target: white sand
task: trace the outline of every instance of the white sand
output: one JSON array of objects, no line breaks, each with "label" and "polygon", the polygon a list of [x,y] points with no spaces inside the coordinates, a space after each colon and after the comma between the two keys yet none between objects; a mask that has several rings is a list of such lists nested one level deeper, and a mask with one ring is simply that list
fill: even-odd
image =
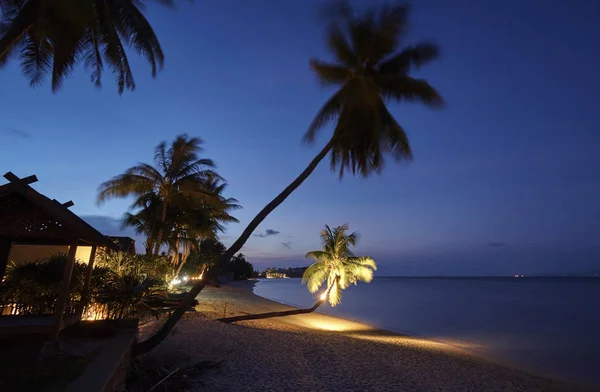
[{"label": "white sand", "polygon": [[572,392],[588,390],[576,385],[551,380],[499,365],[444,344],[402,336],[375,329],[365,325],[315,313],[309,314],[227,324],[213,320],[219,317],[288,309],[292,308],[255,296],[251,291],[251,285],[240,284],[227,287],[205,289],[199,297],[198,314],[187,315],[177,326],[174,333],[150,354],[161,360],[198,362],[204,360],[223,360],[219,368],[208,370],[192,382],[192,390],[201,391],[484,391],[557,391]]}]

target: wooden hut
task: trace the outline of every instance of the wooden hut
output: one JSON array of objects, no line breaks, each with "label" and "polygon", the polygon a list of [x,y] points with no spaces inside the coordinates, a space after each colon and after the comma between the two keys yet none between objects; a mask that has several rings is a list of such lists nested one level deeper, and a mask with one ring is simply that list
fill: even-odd
[{"label": "wooden hut", "polygon": [[[68,246],[68,256],[53,314],[35,315],[0,315],[0,334],[33,333],[42,333],[47,334],[56,341],[61,330],[81,320],[82,314],[89,296],[89,286],[97,247],[101,247],[118,251],[118,246],[68,209],[74,204],[70,201],[62,204],[56,200],[52,200],[41,194],[28,185],[37,181],[36,175],[20,178],[8,171],[4,176],[10,183],[0,186],[0,283],[4,277],[12,245],[19,244]],[[74,304],[68,302],[70,282],[78,246],[91,246],[91,251],[87,265],[81,302]]]}]

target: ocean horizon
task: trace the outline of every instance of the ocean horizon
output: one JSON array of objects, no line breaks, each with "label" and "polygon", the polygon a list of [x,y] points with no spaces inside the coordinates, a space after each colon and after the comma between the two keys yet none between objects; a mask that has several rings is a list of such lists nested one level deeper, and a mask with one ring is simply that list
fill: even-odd
[{"label": "ocean horizon", "polygon": [[[447,343],[487,356],[497,361],[558,378],[600,385],[600,375],[597,371],[597,365],[600,361],[600,291],[600,278],[580,276],[531,276],[520,278],[502,276],[420,277],[377,277],[369,284],[360,283],[345,290],[341,304],[334,308],[325,303],[316,311],[364,323],[378,328]],[[297,307],[311,307],[318,298],[318,293],[310,294],[299,278],[260,279],[254,288],[255,295]]]}]

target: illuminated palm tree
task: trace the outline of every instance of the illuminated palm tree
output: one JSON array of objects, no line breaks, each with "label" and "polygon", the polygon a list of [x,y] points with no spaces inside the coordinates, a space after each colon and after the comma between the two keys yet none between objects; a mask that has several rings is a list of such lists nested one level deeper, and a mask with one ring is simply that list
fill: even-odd
[{"label": "illuminated palm tree", "polygon": [[[100,87],[102,73],[106,65],[116,76],[119,94],[125,89],[134,90],[135,84],[126,51],[126,45],[145,57],[150,65],[153,78],[163,66],[164,56],[158,40],[150,24],[142,12],[145,1],[141,0],[0,0],[0,65],[6,62],[11,53],[19,53],[23,72],[33,86],[40,84],[50,73],[53,93],[58,90],[77,64],[81,62],[91,71],[91,80]],[[172,5],[173,0],[159,0],[166,5]]]},{"label": "illuminated palm tree", "polygon": [[356,257],[349,248],[355,245],[357,240],[356,233],[347,234],[348,224],[331,229],[327,224],[321,234],[323,249],[307,253],[306,257],[313,258],[316,262],[305,271],[301,281],[306,284],[311,293],[317,292],[323,283],[327,281],[326,297],[331,305],[335,306],[341,302],[342,291],[352,284],[362,281],[367,283],[371,282],[376,265],[374,260],[368,257]]},{"label": "illuminated palm tree", "polygon": [[[143,202],[153,202],[159,212],[156,220],[149,222],[145,220],[144,227],[151,233],[157,232],[154,242],[154,255],[157,256],[164,240],[163,235],[167,226],[167,212],[170,206],[175,207],[191,201],[200,203],[209,200],[213,202],[213,196],[206,191],[205,184],[208,179],[221,178],[211,169],[215,166],[212,160],[198,158],[198,154],[203,151],[201,138],[190,138],[184,134],[176,137],[169,147],[164,141],[155,148],[155,159],[156,167],[142,163],[130,168],[126,172],[103,183],[99,186],[98,202],[101,203],[110,198],[133,196],[137,197],[134,207]],[[158,200],[160,205],[155,205]]]},{"label": "illuminated palm tree", "polygon": [[331,63],[312,59],[309,64],[322,84],[338,86],[337,90],[318,112],[304,137],[305,141],[311,142],[319,130],[332,121],[337,121],[331,138],[301,174],[259,212],[225,253],[218,263],[206,273],[207,278],[197,283],[159,331],[149,339],[136,345],[134,349],[136,353],[147,352],[164,340],[208,281],[218,274],[241,248],[261,222],[295,190],[304,182],[326,156],[331,153],[331,166],[341,176],[348,171],[353,174],[358,173],[365,177],[383,170],[385,153],[397,161],[410,161],[412,154],[407,136],[386,107],[386,102],[419,102],[431,107],[441,107],[443,100],[437,91],[424,80],[412,78],[409,73],[438,57],[438,47],[430,43],[423,43],[412,46],[404,46],[403,40],[407,27],[408,7],[400,5],[384,6],[357,15],[343,2],[331,19],[328,30],[327,42],[334,59]]},{"label": "illuminated palm tree", "polygon": [[317,261],[306,269],[301,282],[306,284],[311,293],[317,292],[324,282],[327,281],[327,288],[312,307],[303,309],[298,309],[220,318],[219,321],[230,323],[242,321],[280,317],[311,313],[318,309],[321,304],[328,300],[332,308],[341,302],[342,291],[351,285],[361,281],[368,283],[372,281],[376,265],[374,260],[368,257],[356,257],[349,248],[357,243],[357,233],[347,234],[348,224],[331,229],[327,224],[321,234],[323,249],[307,253],[306,257],[312,258]]}]

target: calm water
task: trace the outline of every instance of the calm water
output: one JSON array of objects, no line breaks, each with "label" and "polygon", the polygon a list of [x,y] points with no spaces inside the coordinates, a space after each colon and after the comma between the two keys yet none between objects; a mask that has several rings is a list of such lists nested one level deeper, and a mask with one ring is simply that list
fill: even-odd
[{"label": "calm water", "polygon": [[[335,308],[321,306],[320,312],[355,320],[386,329],[457,344],[466,344],[468,348],[534,371],[569,379],[600,384],[600,278],[594,278],[389,278],[376,278],[372,283],[353,286],[344,291],[342,304]],[[296,306],[306,307],[314,304],[317,295],[310,295],[299,279],[263,279],[253,289],[257,295]]]}]

